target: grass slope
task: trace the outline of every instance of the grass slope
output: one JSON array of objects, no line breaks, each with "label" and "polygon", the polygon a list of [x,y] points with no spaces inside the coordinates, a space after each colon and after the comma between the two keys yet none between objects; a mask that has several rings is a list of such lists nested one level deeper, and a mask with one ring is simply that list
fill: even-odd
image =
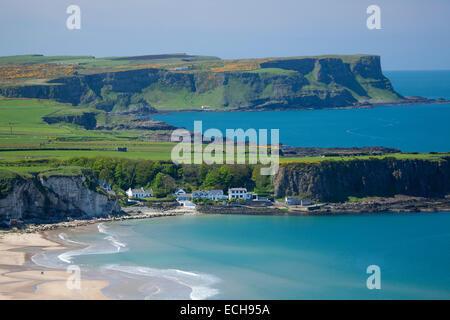
[{"label": "grass slope", "polygon": [[[22,99],[0,99],[0,161],[12,161],[28,159],[68,158],[74,156],[95,156],[99,155],[118,156],[124,156],[132,158],[163,160],[170,158],[170,150],[174,144],[169,142],[148,142],[142,136],[147,133],[137,130],[123,131],[88,131],[77,125],[62,123],[49,125],[42,120],[42,116],[53,115],[61,115],[80,114],[84,109],[74,108],[68,105],[46,100]],[[126,147],[129,152],[118,152],[116,147]],[[86,150],[66,150],[68,149],[88,149]],[[25,150],[27,149],[39,149],[37,150]],[[6,150],[16,149],[11,151]]]}]

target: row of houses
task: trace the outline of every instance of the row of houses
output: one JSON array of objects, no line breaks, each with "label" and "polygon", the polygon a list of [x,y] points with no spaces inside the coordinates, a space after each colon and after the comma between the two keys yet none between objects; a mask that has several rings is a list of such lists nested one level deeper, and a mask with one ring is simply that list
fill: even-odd
[{"label": "row of houses", "polygon": [[[248,192],[246,188],[228,188],[228,195],[224,195],[223,190],[202,190],[194,191],[190,194],[186,193],[183,189],[179,189],[174,195],[178,201],[187,201],[195,199],[205,199],[217,201],[220,200],[230,200],[234,199],[251,200],[262,200],[258,195],[254,193]],[[263,200],[267,200],[265,197]]]},{"label": "row of houses", "polygon": [[[256,193],[248,192],[246,188],[228,188],[228,195],[224,195],[223,190],[198,190],[191,193],[186,193],[186,191],[182,189],[177,190],[174,194],[177,201],[188,201],[196,199],[206,199],[215,201],[226,200],[238,199],[245,200],[267,200],[267,197],[259,197]],[[130,188],[126,191],[126,195],[130,198],[140,199],[153,197],[153,190],[151,189],[147,190],[143,188],[135,189]]]}]

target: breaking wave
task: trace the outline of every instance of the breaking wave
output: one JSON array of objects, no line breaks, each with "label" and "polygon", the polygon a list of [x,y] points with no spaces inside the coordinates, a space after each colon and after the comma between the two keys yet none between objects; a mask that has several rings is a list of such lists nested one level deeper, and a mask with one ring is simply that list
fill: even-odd
[{"label": "breaking wave", "polygon": [[129,266],[113,264],[104,267],[109,270],[118,271],[135,275],[149,277],[155,277],[162,278],[173,281],[179,284],[191,288],[190,298],[193,300],[201,300],[209,298],[218,294],[220,290],[210,287],[221,280],[212,275],[192,272],[185,271],[174,269],[161,269],[139,266]]}]

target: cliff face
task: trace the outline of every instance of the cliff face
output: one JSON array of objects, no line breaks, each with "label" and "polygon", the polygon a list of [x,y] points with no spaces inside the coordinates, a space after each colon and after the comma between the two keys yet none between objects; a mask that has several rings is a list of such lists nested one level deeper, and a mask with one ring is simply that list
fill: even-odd
[{"label": "cliff face", "polygon": [[26,178],[16,175],[9,181],[10,185],[7,193],[4,193],[0,199],[0,221],[9,221],[9,219],[48,221],[60,220],[69,217],[96,217],[119,213],[120,208],[115,200],[109,199],[107,195],[95,191],[84,176],[63,176]]},{"label": "cliff face", "polygon": [[316,200],[334,202],[347,200],[349,196],[363,197],[368,196],[392,196],[398,194],[427,197],[441,197],[450,192],[450,158],[442,161],[414,160],[397,160],[393,158],[382,159],[341,161],[325,161],[318,163],[297,163],[281,165],[279,171],[273,178],[275,193],[276,197],[282,197],[288,195],[294,195],[305,194]]},{"label": "cliff face", "polygon": [[95,128],[97,123],[95,115],[95,113],[87,112],[84,113],[80,115],[51,116],[46,116],[42,118],[45,122],[50,124],[62,122],[71,123],[83,126],[85,129],[90,130]]},{"label": "cliff face", "polygon": [[391,100],[402,99],[393,89],[388,79],[382,74],[379,56],[323,56],[325,57],[276,59],[260,63],[258,69],[250,71],[231,71],[215,72],[198,70],[194,72],[178,72],[165,69],[143,69],[76,76],[52,80],[47,85],[33,85],[0,88],[0,94],[7,97],[19,97],[52,99],[62,102],[68,102],[74,105],[89,105],[108,111],[118,111],[125,110],[131,105],[147,103],[157,108],[197,108],[205,104],[216,107],[247,108],[313,108],[349,106],[359,102]]}]

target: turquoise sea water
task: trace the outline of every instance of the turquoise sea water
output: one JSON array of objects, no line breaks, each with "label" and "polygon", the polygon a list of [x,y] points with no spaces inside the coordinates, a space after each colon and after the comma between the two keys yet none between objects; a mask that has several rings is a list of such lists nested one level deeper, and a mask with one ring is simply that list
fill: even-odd
[{"label": "turquoise sea water", "polygon": [[[383,214],[306,217],[244,216],[186,216],[106,224],[102,225],[102,233],[69,233],[68,238],[85,243],[95,243],[100,254],[96,254],[93,246],[89,255],[72,255],[72,262],[96,270],[119,271],[124,275],[138,277],[143,298],[167,298],[173,295],[177,298],[177,290],[154,296],[150,294],[154,289],[146,291],[145,282],[155,283],[155,279],[162,278],[187,287],[190,298],[233,299],[450,299],[450,212],[430,214]],[[366,286],[367,275],[366,270],[369,265],[378,265],[381,271],[381,290],[369,290]],[[121,246],[117,252],[117,242]]]},{"label": "turquoise sea water", "polygon": [[[406,152],[428,152],[432,151],[445,152],[450,151],[450,104],[429,104],[423,105],[380,107],[368,109],[326,110],[314,110],[263,112],[241,112],[237,113],[225,112],[203,112],[177,113],[154,116],[155,119],[164,121],[175,126],[180,126],[193,130],[194,120],[203,120],[203,131],[210,128],[218,128],[224,133],[226,128],[280,129],[280,142],[288,145],[306,147],[347,147],[380,146],[398,148]],[[403,95],[418,95],[430,98],[450,98],[450,71],[391,71],[385,73],[392,81],[395,89]]]}]

